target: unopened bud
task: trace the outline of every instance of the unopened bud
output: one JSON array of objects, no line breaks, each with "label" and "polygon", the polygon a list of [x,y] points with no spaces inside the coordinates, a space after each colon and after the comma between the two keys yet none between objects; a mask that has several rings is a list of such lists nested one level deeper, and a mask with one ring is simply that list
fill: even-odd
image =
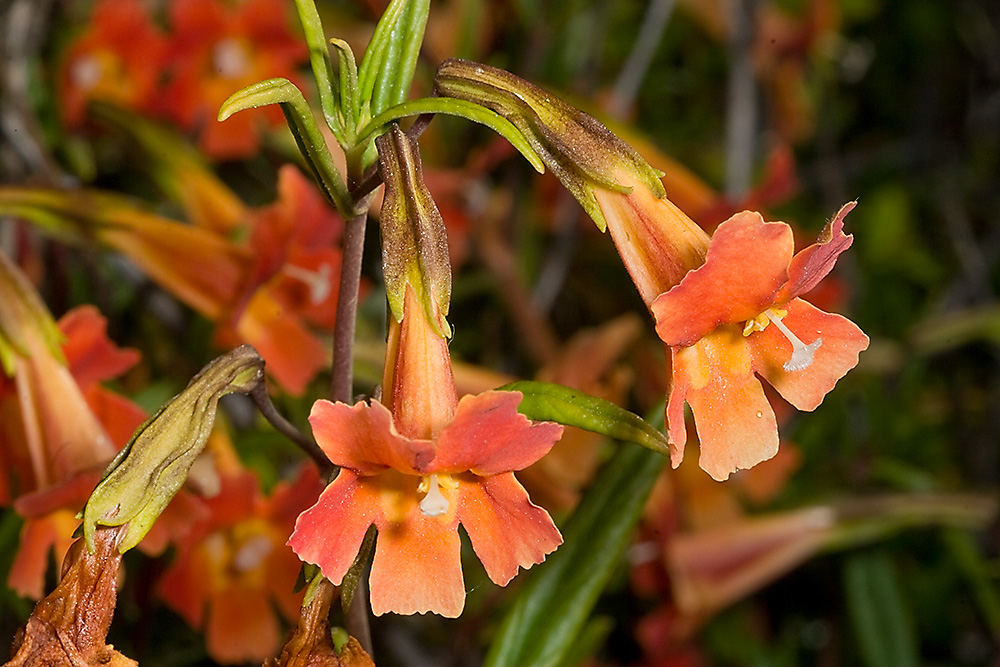
[{"label": "unopened bud", "polygon": [[88,546],[92,551],[97,526],[127,526],[127,532],[120,538],[119,551],[123,553],[139,543],[183,484],[194,461],[203,450],[214,425],[218,401],[224,395],[235,392],[250,393],[263,382],[264,361],[252,346],[243,345],[211,362],[194,377],[186,388],[137,429],[131,440],[111,463],[83,509],[83,530]]}]

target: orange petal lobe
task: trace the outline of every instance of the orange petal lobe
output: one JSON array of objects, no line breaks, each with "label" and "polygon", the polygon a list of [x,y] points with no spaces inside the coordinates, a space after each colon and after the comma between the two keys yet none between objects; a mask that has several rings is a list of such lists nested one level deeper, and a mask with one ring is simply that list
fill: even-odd
[{"label": "orange petal lobe", "polygon": [[808,411],[814,410],[822,401],[825,396],[846,373],[858,363],[859,353],[868,347],[869,339],[854,323],[842,316],[825,312],[800,299],[794,299],[785,306],[788,313],[782,322],[801,339],[808,344],[821,337],[823,343],[816,349],[812,363],[800,371],[786,371],[782,365],[791,357],[791,343],[776,327],[768,326],[765,330],[751,335],[748,340],[754,359],[754,367],[782,396],[798,409]]},{"label": "orange petal lobe", "polygon": [[483,476],[523,469],[538,460],[548,452],[561,435],[562,426],[552,423],[534,423],[516,411],[523,395],[519,392],[505,392],[492,391],[477,395],[466,395],[460,401],[453,420],[439,435],[437,454],[433,469],[448,472],[461,472],[470,470],[477,475]]},{"label": "orange petal lobe", "polygon": [[839,255],[850,247],[853,241],[853,236],[843,234],[843,219],[855,206],[857,202],[850,202],[842,207],[835,217],[824,229],[816,243],[802,250],[793,257],[788,269],[789,279],[778,295],[777,302],[782,303],[810,291],[832,270]]},{"label": "orange petal lobe", "polygon": [[317,442],[334,464],[355,471],[361,475],[372,475],[389,468],[412,475],[420,475],[434,458],[434,446],[431,441],[410,439],[399,435],[392,423],[392,417],[388,409],[377,401],[372,401],[370,405],[362,402],[353,406],[321,400],[315,403],[309,419]]},{"label": "orange petal lobe", "polygon": [[787,280],[787,268],[792,256],[793,239],[790,227],[784,223],[765,223],[759,213],[744,211],[721,223],[713,237],[703,266],[687,274],[677,286],[654,300],[650,308],[656,320],[657,334],[669,345],[689,345],[722,324],[740,322],[754,318],[773,304],[778,291]]},{"label": "orange petal lobe", "polygon": [[562,537],[547,512],[531,503],[525,490],[511,472],[481,479],[471,483],[459,482],[459,519],[469,536],[475,552],[492,580],[503,587],[517,574],[519,566],[526,569],[542,561],[562,543]]}]

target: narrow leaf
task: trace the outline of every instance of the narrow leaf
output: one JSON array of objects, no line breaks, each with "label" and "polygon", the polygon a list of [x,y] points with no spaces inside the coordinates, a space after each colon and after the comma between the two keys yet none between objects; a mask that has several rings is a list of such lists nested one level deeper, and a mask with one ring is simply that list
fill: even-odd
[{"label": "narrow leaf", "polygon": [[505,138],[525,157],[538,173],[544,173],[545,169],[543,161],[515,125],[490,109],[464,100],[439,97],[432,97],[408,101],[388,108],[373,119],[358,133],[358,143],[366,141],[368,136],[381,133],[383,127],[404,117],[426,114],[441,114],[458,116],[486,126]]},{"label": "narrow leaf", "polygon": [[640,417],[610,402],[558,384],[529,381],[517,381],[501,387],[500,390],[519,391],[524,395],[518,411],[533,420],[556,422],[577,427],[619,440],[635,443],[664,455],[669,455],[669,445],[664,434]]},{"label": "narrow leaf", "polygon": [[320,105],[328,125],[335,134],[343,130],[337,114],[336,92],[328,47],[323,28],[314,0],[294,0],[310,53],[310,64],[316,80],[320,101]]},{"label": "narrow leaf", "polygon": [[646,501],[664,465],[661,455],[639,447],[623,446],[601,472],[563,529],[565,543],[542,564],[527,574],[528,581],[503,623],[486,659],[485,667],[554,667],[563,663],[572,652],[599,596],[604,589],[623,554]]},{"label": "narrow leaf", "polygon": [[393,28],[386,53],[375,82],[370,108],[373,115],[377,115],[387,108],[401,103],[407,98],[412,82],[428,16],[430,0],[410,0]]},{"label": "narrow leaf", "polygon": [[353,206],[343,178],[335,164],[310,107],[297,87],[285,78],[275,78],[262,81],[237,91],[224,102],[219,113],[219,120],[223,121],[238,111],[276,103],[280,105],[301,152],[327,197],[344,217],[351,217]]},{"label": "narrow leaf", "polygon": [[348,43],[343,40],[334,38],[330,40],[330,44],[337,50],[339,62],[341,115],[345,134],[348,139],[353,139],[360,121],[360,110],[358,96],[358,70],[354,54]]},{"label": "narrow leaf", "polygon": [[869,667],[914,667],[918,664],[915,634],[900,590],[896,573],[887,555],[881,550],[854,555],[846,562],[844,575],[848,609],[860,653],[865,664]]},{"label": "narrow leaf", "polygon": [[388,51],[390,41],[393,37],[393,30],[409,0],[392,0],[380,19],[370,42],[362,59],[359,71],[359,104],[366,106],[370,109],[370,103],[378,74],[383,70],[382,65]]}]

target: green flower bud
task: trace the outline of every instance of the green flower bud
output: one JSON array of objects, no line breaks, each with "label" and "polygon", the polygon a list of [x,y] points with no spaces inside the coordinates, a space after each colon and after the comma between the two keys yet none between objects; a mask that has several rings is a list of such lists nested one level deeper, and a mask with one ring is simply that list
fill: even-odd
[{"label": "green flower bud", "polygon": [[407,284],[411,285],[414,293],[437,333],[445,338],[450,336],[450,327],[445,319],[450,305],[451,285],[451,270],[446,231],[441,215],[424,183],[417,143],[394,125],[392,129],[376,140],[385,193],[380,216],[384,276],[389,304],[397,323],[402,319]]},{"label": "green flower bud", "polygon": [[632,189],[621,182],[623,172],[646,185],[658,199],[666,196],[660,178],[663,174],[654,169],[630,146],[620,139],[593,117],[571,106],[552,94],[504,70],[460,59],[450,59],[441,64],[435,78],[435,91],[440,95],[470,101],[491,109],[515,125],[546,165],[576,198],[602,231],[606,228],[605,218],[593,194],[594,187],[628,193]]},{"label": "green flower bud", "polygon": [[249,393],[263,383],[263,360],[252,346],[244,345],[215,359],[198,373],[185,389],[139,427],[130,441],[113,460],[91,495],[83,511],[83,531],[88,547],[92,552],[97,526],[127,526],[126,533],[120,538],[119,551],[123,553],[140,542],[184,482],[195,459],[202,451],[213,427],[218,402],[221,397],[232,392]]}]

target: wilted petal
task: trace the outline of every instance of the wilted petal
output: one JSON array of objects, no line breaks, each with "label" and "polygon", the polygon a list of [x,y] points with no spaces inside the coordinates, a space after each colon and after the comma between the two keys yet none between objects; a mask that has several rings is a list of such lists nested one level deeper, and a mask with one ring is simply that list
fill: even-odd
[{"label": "wilted petal", "polygon": [[840,209],[834,218],[822,231],[816,243],[802,250],[793,257],[788,268],[788,281],[779,293],[776,302],[782,303],[807,292],[814,288],[834,267],[837,257],[851,246],[854,236],[843,234],[843,218],[856,206],[856,202],[849,202]]},{"label": "wilted petal", "polygon": [[375,474],[388,468],[418,476],[434,457],[434,447],[431,441],[410,439],[400,435],[396,431],[389,410],[379,402],[373,400],[370,405],[362,402],[352,406],[321,400],[314,404],[309,420],[317,442],[333,463],[365,475]]},{"label": "wilted petal", "polygon": [[475,551],[491,579],[503,587],[517,574],[519,566],[526,569],[541,562],[562,543],[562,537],[547,512],[531,503],[525,490],[511,472],[467,483],[459,482],[459,519],[469,536]]},{"label": "wilted petal", "polygon": [[[774,414],[753,371],[751,350],[737,327],[723,327],[701,339],[693,346],[673,349],[673,368],[674,382],[669,399],[667,417],[670,422],[670,442],[683,448],[684,440],[674,440],[683,427],[676,424],[682,400],[691,406],[700,442],[699,465],[715,479],[724,480],[734,471],[751,467],[774,456],[778,447],[777,423]],[[675,467],[681,456],[671,458]]]},{"label": "wilted petal", "polygon": [[843,316],[827,313],[800,299],[794,299],[785,306],[788,314],[781,321],[798,337],[808,343],[822,338],[822,344],[815,350],[812,362],[802,370],[786,371],[784,365],[791,356],[791,342],[776,327],[770,326],[748,337],[748,343],[754,359],[754,368],[787,400],[798,409],[810,411],[816,408],[841,377],[858,363],[859,353],[868,347],[869,339],[855,324]]},{"label": "wilted petal", "polygon": [[471,471],[480,477],[522,469],[538,460],[548,452],[561,435],[563,426],[550,422],[534,423],[516,411],[522,397],[521,392],[507,392],[492,391],[477,395],[466,395],[460,401],[453,421],[443,429],[438,439],[438,448],[433,469],[440,471]]},{"label": "wilted petal", "polygon": [[677,286],[653,301],[650,308],[656,320],[657,334],[669,345],[690,345],[720,325],[750,320],[774,304],[775,296],[787,279],[787,268],[792,255],[794,241],[790,227],[783,223],[765,223],[759,213],[745,211],[734,216],[720,225],[713,236],[704,265],[688,274]]}]

